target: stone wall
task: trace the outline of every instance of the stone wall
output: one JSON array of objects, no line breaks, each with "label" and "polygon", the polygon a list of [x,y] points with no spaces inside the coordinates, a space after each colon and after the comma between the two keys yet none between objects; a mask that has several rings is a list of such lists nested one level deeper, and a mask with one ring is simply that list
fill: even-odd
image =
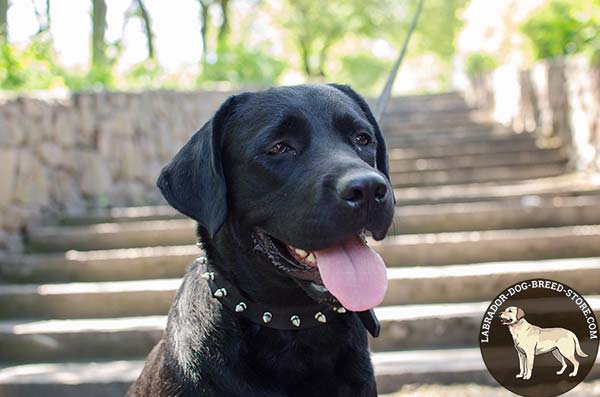
[{"label": "stone wall", "polygon": [[490,74],[471,79],[471,85],[466,94],[470,104],[490,111],[497,120],[519,132],[530,132],[538,135],[542,143],[551,140],[560,140],[569,152],[572,169],[595,171],[600,171],[600,67],[591,65],[586,56],[577,56],[564,59],[538,62],[529,70],[519,70],[511,65],[503,65]]},{"label": "stone wall", "polygon": [[85,93],[62,98],[8,97],[0,98],[0,251],[20,251],[23,247],[22,236],[27,227],[42,222],[48,222],[66,215],[83,213],[92,208],[115,206],[155,204],[162,201],[155,182],[161,168],[230,94],[226,92],[188,92],[154,91],[137,93]]}]

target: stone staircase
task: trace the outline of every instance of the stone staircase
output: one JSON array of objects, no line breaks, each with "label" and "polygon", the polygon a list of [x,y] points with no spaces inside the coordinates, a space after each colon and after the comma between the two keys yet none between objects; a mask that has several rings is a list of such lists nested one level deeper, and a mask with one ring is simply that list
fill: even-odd
[{"label": "stone staircase", "polygon": [[[600,184],[593,176],[566,173],[568,159],[558,141],[537,141],[529,134],[515,134],[492,122],[486,115],[469,109],[458,93],[392,98],[382,124],[390,149],[390,166],[398,205],[394,227],[386,240],[372,244],[388,264],[390,285],[384,304],[376,310],[383,326],[380,338],[371,341],[380,393],[392,392],[409,383],[465,383],[496,384],[483,365],[477,343],[478,330],[485,307],[494,296],[511,283],[534,277],[552,278],[576,288],[600,312]],[[194,224],[168,207],[135,207],[93,211],[83,217],[64,219],[61,224],[28,230],[28,255],[0,257],[0,396],[120,396],[137,376],[149,351],[161,336],[166,314],[186,266],[201,252],[194,246]],[[598,365],[588,379],[600,376]]]}]

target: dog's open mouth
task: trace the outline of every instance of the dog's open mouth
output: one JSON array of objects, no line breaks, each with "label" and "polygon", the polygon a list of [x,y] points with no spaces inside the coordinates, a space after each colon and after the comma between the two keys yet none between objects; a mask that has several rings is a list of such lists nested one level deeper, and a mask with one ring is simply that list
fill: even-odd
[{"label": "dog's open mouth", "polygon": [[510,325],[512,322],[512,320],[507,318],[501,317],[500,315],[500,321],[502,325]]},{"label": "dog's open mouth", "polygon": [[261,231],[256,231],[254,237],[257,249],[266,255],[274,266],[296,280],[312,298],[320,302],[328,301],[334,304],[338,303],[353,311],[362,311],[370,309],[380,304],[384,297],[387,287],[387,277],[385,265],[379,255],[368,246],[364,233],[353,236],[334,246],[314,251],[307,251],[287,244]]}]

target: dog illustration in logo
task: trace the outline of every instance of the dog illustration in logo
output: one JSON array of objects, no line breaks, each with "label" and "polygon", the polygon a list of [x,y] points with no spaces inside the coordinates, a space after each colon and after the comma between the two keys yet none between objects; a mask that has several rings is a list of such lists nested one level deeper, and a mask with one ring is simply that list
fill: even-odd
[{"label": "dog illustration in logo", "polygon": [[524,318],[525,314],[520,307],[510,306],[499,315],[502,324],[507,325],[512,336],[519,358],[520,373],[515,377],[527,380],[531,378],[535,356],[547,352],[552,352],[553,356],[562,364],[562,368],[555,373],[560,376],[567,367],[566,359],[573,365],[574,369],[568,376],[572,377],[576,376],[579,368],[579,363],[576,357],[576,352],[579,357],[585,357],[589,356],[582,351],[576,335],[572,332],[563,328],[542,328],[531,324]]}]

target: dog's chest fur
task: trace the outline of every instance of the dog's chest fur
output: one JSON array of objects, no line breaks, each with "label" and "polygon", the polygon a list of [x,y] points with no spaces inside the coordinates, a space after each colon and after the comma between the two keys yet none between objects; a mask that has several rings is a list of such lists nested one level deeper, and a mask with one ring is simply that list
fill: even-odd
[{"label": "dog's chest fur", "polygon": [[509,330],[514,341],[516,346],[519,346],[526,337],[534,334],[539,333],[539,328],[532,325],[523,319],[518,324],[510,325]]},{"label": "dog's chest fur", "polygon": [[186,277],[170,313],[165,348],[168,364],[176,377],[183,381],[180,395],[229,396],[375,396],[373,374],[368,351],[366,334],[358,318],[351,313],[331,323],[316,328],[297,331],[283,331],[262,327],[237,316],[210,297],[206,285],[193,268]]}]

